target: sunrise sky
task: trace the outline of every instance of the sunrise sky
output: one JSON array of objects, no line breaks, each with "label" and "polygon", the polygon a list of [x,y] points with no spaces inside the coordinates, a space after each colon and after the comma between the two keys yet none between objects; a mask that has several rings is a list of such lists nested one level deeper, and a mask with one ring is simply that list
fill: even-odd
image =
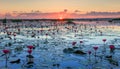
[{"label": "sunrise sky", "polygon": [[12,18],[99,18],[116,17],[120,17],[120,0],[0,0],[0,18],[5,18],[3,17]]}]

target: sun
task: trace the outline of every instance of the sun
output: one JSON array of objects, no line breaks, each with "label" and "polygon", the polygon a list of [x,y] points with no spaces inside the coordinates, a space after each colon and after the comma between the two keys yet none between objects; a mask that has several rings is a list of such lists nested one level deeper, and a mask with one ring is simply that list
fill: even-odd
[{"label": "sun", "polygon": [[63,17],[59,17],[60,20],[63,20]]}]

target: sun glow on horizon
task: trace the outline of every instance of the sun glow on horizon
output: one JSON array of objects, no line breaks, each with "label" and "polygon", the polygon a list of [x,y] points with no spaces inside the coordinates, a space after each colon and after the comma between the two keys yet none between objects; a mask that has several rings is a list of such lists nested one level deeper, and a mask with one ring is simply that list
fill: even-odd
[{"label": "sun glow on horizon", "polygon": [[63,17],[59,17],[60,20],[63,20]]},{"label": "sun glow on horizon", "polygon": [[[51,19],[61,19],[59,20],[70,18],[115,18],[120,17],[120,8],[119,10],[120,6],[120,0],[28,0],[30,1],[26,0],[13,0],[15,1],[9,0],[1,0],[0,5],[0,18],[5,18],[3,17],[12,18],[23,18],[23,19],[25,18],[29,19],[34,18],[32,19],[37,18],[35,19],[43,18],[48,19],[46,18]],[[103,4],[105,5],[102,5]]]}]

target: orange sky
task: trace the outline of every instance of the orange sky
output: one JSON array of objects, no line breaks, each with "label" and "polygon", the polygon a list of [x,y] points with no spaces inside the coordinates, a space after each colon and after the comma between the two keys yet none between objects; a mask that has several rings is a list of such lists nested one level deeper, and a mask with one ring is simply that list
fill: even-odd
[{"label": "orange sky", "polygon": [[[24,16],[23,19],[26,15],[30,17],[29,18],[33,17],[44,18],[60,18],[58,17],[69,18],[90,17],[95,17],[95,16],[98,17],[98,16],[96,16],[96,11],[98,15],[99,13],[99,18],[100,17],[105,17],[104,14],[108,17],[119,17],[120,14],[117,12],[120,12],[120,0],[1,0],[0,5],[0,18],[2,18],[6,15],[5,14],[11,18],[15,18],[19,16],[21,16],[22,19],[22,16]],[[88,15],[87,13],[90,13],[94,11],[95,13],[95,15],[92,14],[94,13]],[[39,16],[34,16],[38,14],[39,14]],[[23,15],[23,13],[27,13],[26,14]],[[102,14],[100,13],[103,12]],[[46,15],[47,14],[49,15]]]}]

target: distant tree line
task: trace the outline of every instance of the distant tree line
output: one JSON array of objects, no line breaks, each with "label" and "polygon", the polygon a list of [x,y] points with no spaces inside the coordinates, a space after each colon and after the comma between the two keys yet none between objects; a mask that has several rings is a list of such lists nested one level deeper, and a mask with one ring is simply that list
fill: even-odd
[{"label": "distant tree line", "polygon": [[114,18],[110,20],[107,22],[119,21],[120,21],[120,18]]},{"label": "distant tree line", "polygon": [[22,22],[22,19],[7,19],[6,18],[2,19],[3,24],[4,23],[7,23],[9,21],[16,23],[14,22]]},{"label": "distant tree line", "polygon": [[6,18],[2,20],[4,22],[2,23],[7,23],[7,19]]},{"label": "distant tree line", "polygon": [[22,20],[20,19],[13,19],[10,21],[15,22],[22,22]]},{"label": "distant tree line", "polygon": [[111,19],[114,20],[120,20],[120,18],[114,18],[116,19]]}]

